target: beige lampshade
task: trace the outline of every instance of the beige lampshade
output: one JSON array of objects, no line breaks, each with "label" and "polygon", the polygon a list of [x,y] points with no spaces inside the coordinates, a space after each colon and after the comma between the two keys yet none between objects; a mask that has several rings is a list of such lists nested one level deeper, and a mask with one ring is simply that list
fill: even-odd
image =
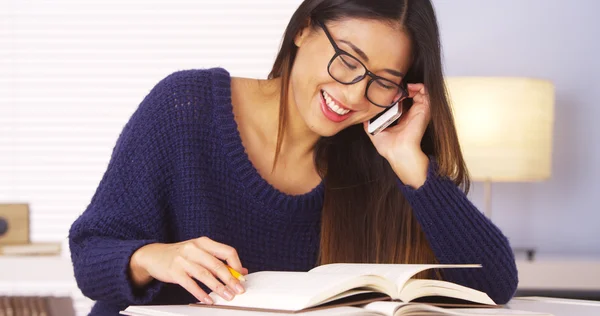
[{"label": "beige lampshade", "polygon": [[526,78],[496,77],[447,77],[446,82],[451,104],[453,109],[459,139],[466,163],[472,179],[478,181],[501,181],[514,182],[543,180],[550,177],[551,171],[552,137],[554,114],[554,86],[550,81]]}]

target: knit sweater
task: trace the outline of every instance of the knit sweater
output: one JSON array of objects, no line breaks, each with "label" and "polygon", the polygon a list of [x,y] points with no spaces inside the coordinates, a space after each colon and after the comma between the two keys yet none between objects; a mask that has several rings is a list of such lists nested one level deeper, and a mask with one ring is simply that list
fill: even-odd
[{"label": "knit sweater", "polygon": [[[230,74],[223,68],[181,70],[168,75],[152,88],[124,127],[113,150],[109,164],[89,205],[72,226],[69,233],[71,257],[78,286],[86,296],[96,301],[90,315],[115,315],[129,305],[150,304],[186,304],[197,300],[179,285],[153,281],[142,289],[135,288],[128,273],[130,256],[141,246],[151,243],[173,243],[204,236],[235,248],[244,266],[251,272],[266,270],[283,270],[306,271],[315,266],[319,247],[320,217],[324,193],[324,181],[306,194],[290,195],[280,191],[262,178],[249,159],[244,149],[232,110]],[[448,179],[437,175],[434,163],[430,163],[425,183],[421,188],[414,189],[399,182],[398,186],[409,202],[439,263],[481,263],[482,269],[447,269],[443,275],[448,280],[484,291],[497,303],[504,304],[514,295],[518,281],[514,258],[507,237],[468,200],[467,196]]]}]

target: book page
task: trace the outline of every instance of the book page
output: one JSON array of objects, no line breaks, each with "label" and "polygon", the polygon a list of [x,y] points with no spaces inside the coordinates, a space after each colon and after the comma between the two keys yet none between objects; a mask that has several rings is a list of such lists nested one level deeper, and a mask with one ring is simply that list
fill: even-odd
[{"label": "book page", "polygon": [[387,301],[381,301],[379,302],[375,302],[364,305],[363,308],[367,310],[377,312],[389,316],[425,316],[429,315],[433,316],[446,315],[463,315],[461,314],[453,314],[450,309],[446,309],[421,303],[410,303]]},{"label": "book page", "polygon": [[406,282],[400,294],[400,299],[406,302],[411,301],[417,298],[425,296],[440,296],[451,297],[483,304],[496,305],[495,303],[486,293],[473,289],[457,284],[445,281],[437,280],[415,279],[411,279]]},{"label": "book page", "polygon": [[[289,313],[239,310],[219,308],[198,305],[194,306],[188,305],[148,305],[144,306],[130,306],[125,310],[119,313],[123,315],[136,316],[262,316],[289,315]],[[337,307],[329,309],[311,311],[302,313],[299,315],[316,316],[353,316],[366,315],[364,309],[354,307],[346,306],[344,307]]]},{"label": "book page", "polygon": [[379,302],[374,302],[367,304],[362,307],[363,308],[367,310],[379,313],[388,316],[393,316],[398,308],[409,303],[390,301],[377,301]]},{"label": "book page", "polygon": [[280,310],[295,311],[318,305],[329,298],[349,290],[377,282],[373,278],[363,277],[350,274],[330,274],[320,273],[263,271],[246,275],[244,285],[246,292],[235,296],[230,302],[222,298],[214,292],[209,294],[217,305],[226,306]]},{"label": "book page", "polygon": [[438,268],[480,268],[482,265],[474,264],[449,265],[447,264],[366,264],[344,263],[338,263],[336,264],[328,264],[317,267],[309,271],[309,273],[336,273],[360,275],[379,275],[394,282],[397,285],[398,299],[400,290],[409,279],[416,274],[427,269]]},{"label": "book page", "polygon": [[454,313],[450,315],[474,316],[481,315],[506,316],[553,316],[552,314],[548,313],[533,312],[520,310],[516,310],[504,308],[458,308],[454,309],[449,309]]},{"label": "book page", "polygon": [[501,316],[553,316],[550,314],[508,309],[506,308],[443,308],[421,303],[410,303],[383,301],[366,304],[362,308],[389,316],[420,316],[431,315],[468,316],[484,315]]}]

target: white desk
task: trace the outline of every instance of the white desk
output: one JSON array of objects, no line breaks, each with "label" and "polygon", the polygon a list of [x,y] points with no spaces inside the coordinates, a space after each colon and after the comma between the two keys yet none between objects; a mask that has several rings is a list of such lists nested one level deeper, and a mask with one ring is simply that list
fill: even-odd
[{"label": "white desk", "polygon": [[553,314],[555,316],[600,316],[600,301],[590,301],[539,297],[517,297],[510,301],[507,307],[512,309],[536,312],[541,312]]},{"label": "white desk", "polygon": [[[515,310],[541,313],[543,315],[566,316],[600,316],[600,302],[574,300],[556,299],[537,297],[514,298],[504,309],[510,309]],[[273,314],[256,311],[251,311],[211,308],[204,308],[192,307],[184,305],[167,307],[170,315],[217,316],[244,316],[283,315],[282,313],[277,313]],[[302,313],[297,315],[334,316],[358,315],[356,308],[346,307],[340,307],[336,309],[307,312],[306,314]],[[502,314],[502,310],[491,308],[493,309],[485,309],[485,315],[491,315]],[[147,307],[150,308],[162,308],[160,307]],[[167,312],[164,308],[162,311]]]}]

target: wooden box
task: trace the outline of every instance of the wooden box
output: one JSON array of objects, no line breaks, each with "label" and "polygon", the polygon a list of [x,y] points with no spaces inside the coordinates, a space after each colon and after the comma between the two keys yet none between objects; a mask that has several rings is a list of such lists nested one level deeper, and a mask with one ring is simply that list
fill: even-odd
[{"label": "wooden box", "polygon": [[0,204],[0,244],[24,244],[29,243],[29,208],[28,204]]}]

